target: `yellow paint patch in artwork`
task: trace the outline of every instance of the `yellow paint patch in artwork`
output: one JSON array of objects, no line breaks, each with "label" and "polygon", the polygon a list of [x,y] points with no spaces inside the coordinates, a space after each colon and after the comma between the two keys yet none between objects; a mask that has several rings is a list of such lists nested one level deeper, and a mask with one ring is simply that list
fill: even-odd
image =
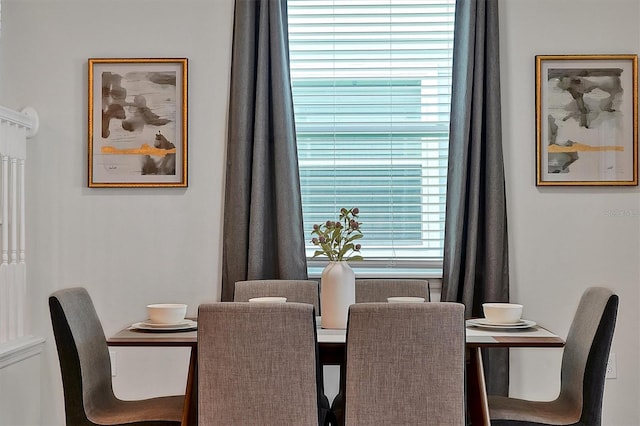
[{"label": "yellow paint patch in artwork", "polygon": [[163,149],[152,147],[147,144],[143,144],[138,148],[122,149],[116,148],[112,146],[103,146],[100,151],[104,154],[137,155],[147,155],[158,156],[163,157],[168,154],[176,154],[176,148],[167,149]]},{"label": "yellow paint patch in artwork", "polygon": [[592,146],[584,144],[578,143],[574,143],[570,146],[567,146],[552,144],[548,146],[548,152],[553,153],[580,152],[587,152],[610,151],[624,151],[624,146]]}]

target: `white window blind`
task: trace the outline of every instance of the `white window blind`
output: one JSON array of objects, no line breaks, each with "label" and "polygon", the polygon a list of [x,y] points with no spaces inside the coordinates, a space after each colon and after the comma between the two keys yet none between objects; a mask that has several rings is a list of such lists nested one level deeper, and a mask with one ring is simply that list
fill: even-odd
[{"label": "white window blind", "polygon": [[[288,0],[290,60],[295,113],[305,232],[310,241],[312,224],[336,219],[341,207],[358,207],[363,225],[362,254],[367,262],[384,266],[440,266],[443,255],[447,158],[455,0]],[[307,254],[311,257],[315,247],[308,241]]]}]

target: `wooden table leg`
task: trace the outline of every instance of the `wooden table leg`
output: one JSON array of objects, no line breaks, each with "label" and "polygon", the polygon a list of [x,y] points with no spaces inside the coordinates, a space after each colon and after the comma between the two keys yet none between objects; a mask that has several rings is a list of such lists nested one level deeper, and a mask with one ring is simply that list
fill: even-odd
[{"label": "wooden table leg", "polygon": [[198,422],[198,389],[197,366],[197,349],[195,346],[191,348],[190,360],[188,372],[187,383],[185,393],[185,400],[181,425],[184,426],[197,426]]},{"label": "wooden table leg", "polygon": [[490,421],[488,403],[481,351],[479,347],[469,349],[468,357],[467,376],[467,405],[470,421],[472,426],[490,426]]},{"label": "wooden table leg", "polygon": [[[346,386],[345,353],[345,345],[338,343],[323,343],[319,345],[319,356],[321,366],[330,365],[335,365],[339,366],[339,389],[338,393],[331,404],[331,409],[337,420],[337,426],[344,426],[344,393]],[[336,426],[333,422],[331,426]]]},{"label": "wooden table leg", "polygon": [[331,409],[334,415],[337,422],[337,426],[345,426],[345,397],[346,379],[346,375],[344,365],[340,365],[340,369],[339,392],[335,397],[331,405]]}]

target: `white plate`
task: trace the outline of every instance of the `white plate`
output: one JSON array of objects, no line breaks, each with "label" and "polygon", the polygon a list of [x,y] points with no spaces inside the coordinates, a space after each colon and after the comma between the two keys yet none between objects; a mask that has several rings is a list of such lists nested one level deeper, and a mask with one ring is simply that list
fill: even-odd
[{"label": "white plate", "polygon": [[171,328],[178,327],[193,323],[193,321],[191,320],[186,319],[175,323],[155,323],[150,320],[144,321],[139,324],[141,324],[148,327],[159,328]]},{"label": "white plate", "polygon": [[180,331],[193,330],[197,328],[197,322],[190,320],[186,320],[189,321],[183,324],[175,325],[170,326],[166,325],[162,327],[152,326],[149,325],[145,322],[140,322],[132,324],[132,328],[140,330],[161,332],[168,331]]},{"label": "white plate", "polygon": [[468,326],[473,326],[481,328],[494,329],[524,329],[533,327],[537,324],[534,321],[521,319],[518,323],[506,324],[500,324],[492,323],[483,318],[478,318],[476,319],[470,319],[466,321]]},{"label": "white plate", "polygon": [[488,326],[514,326],[523,325],[527,323],[527,321],[522,319],[519,320],[515,322],[506,323],[496,322],[490,321],[489,319],[485,318],[477,318],[473,320],[480,324]]}]

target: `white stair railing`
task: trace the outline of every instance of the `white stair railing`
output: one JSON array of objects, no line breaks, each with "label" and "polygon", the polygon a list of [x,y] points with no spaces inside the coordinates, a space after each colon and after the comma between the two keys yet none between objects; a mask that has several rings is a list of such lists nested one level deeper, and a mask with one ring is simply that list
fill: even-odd
[{"label": "white stair railing", "polygon": [[0,345],[25,337],[28,331],[26,322],[27,310],[26,302],[25,189],[26,139],[34,136],[38,128],[38,116],[33,107],[18,111],[0,106]]}]

